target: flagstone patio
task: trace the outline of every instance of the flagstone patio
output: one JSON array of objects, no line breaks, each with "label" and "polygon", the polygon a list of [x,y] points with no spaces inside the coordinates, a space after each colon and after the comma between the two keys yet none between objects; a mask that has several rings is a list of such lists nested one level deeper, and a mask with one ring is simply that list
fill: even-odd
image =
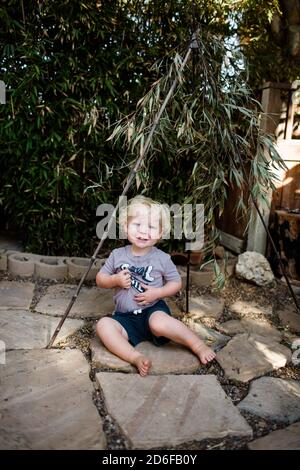
[{"label": "flagstone patio", "polygon": [[[107,351],[95,335],[94,328],[85,340],[91,353],[90,359],[77,349],[68,337],[82,334],[87,320],[94,323],[103,315],[110,315],[113,310],[112,292],[94,287],[84,287],[51,350],[45,349],[59,320],[76,289],[76,285],[56,284],[48,286],[35,302],[35,280],[0,280],[0,324],[2,352],[0,359],[1,386],[0,391],[0,449],[107,449],[109,436],[104,430],[108,423],[121,434],[132,449],[170,448],[213,439],[237,439],[248,444],[249,449],[274,447],[284,430],[274,432],[265,437],[253,440],[253,429],[245,417],[244,411],[259,419],[271,419],[287,425],[283,448],[300,446],[297,438],[298,426],[289,430],[287,426],[300,420],[300,381],[263,376],[277,369],[281,370],[291,362],[292,351],[286,346],[285,316],[281,328],[274,326],[270,310],[244,300],[241,304],[235,303],[231,317],[220,323],[225,307],[224,300],[205,294],[198,298],[194,296],[191,312],[186,317],[172,298],[168,301],[173,311],[209,345],[217,351],[217,361],[223,370],[223,375],[206,374],[211,365],[201,367],[197,358],[189,350],[172,342],[160,348],[146,342],[139,344],[136,348],[151,358],[153,365],[149,375],[143,378],[138,375],[136,369]],[[232,401],[228,392],[230,382],[238,390],[239,384],[249,384],[250,388],[239,402]],[[202,323],[203,318],[213,318],[217,329],[209,328]],[[101,404],[96,407],[93,402],[94,393],[101,397]]]}]

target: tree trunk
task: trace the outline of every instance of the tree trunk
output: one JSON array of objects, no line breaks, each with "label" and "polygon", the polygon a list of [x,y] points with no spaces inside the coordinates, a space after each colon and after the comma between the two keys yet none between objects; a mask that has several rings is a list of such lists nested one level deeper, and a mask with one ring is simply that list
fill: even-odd
[{"label": "tree trunk", "polygon": [[288,52],[295,60],[300,62],[300,0],[281,0],[280,3],[282,15],[274,15],[271,25],[271,30],[275,39],[277,43],[283,46],[287,45]]}]

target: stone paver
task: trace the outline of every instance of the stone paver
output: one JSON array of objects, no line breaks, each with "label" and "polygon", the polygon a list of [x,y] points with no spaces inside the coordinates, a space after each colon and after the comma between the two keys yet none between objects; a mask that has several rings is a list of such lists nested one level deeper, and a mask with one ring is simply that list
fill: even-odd
[{"label": "stone paver", "polygon": [[257,302],[247,301],[236,301],[229,305],[229,310],[234,313],[238,315],[240,317],[246,317],[253,314],[256,315],[262,315],[271,316],[272,314],[272,306],[261,306],[256,303]]},{"label": "stone paver", "polygon": [[[50,286],[36,307],[36,312],[29,311],[34,292],[34,283],[3,280],[0,284],[0,339],[5,345],[6,355],[0,354],[0,449],[104,449],[106,444],[101,420],[92,400],[93,385],[89,378],[89,365],[79,350],[42,350],[48,343],[58,323],[58,316],[63,314],[78,286],[65,284]],[[113,355],[94,337],[91,342],[93,366],[127,373],[102,372],[97,374],[97,380],[103,391],[108,411],[116,420],[134,448],[143,449],[174,446],[191,441],[228,436],[252,437],[252,430],[239,412],[244,410],[265,418],[290,424],[300,419],[300,382],[266,377],[254,381],[246,398],[236,408],[213,375],[168,375],[173,374],[193,374],[200,366],[198,358],[187,349],[172,342],[159,348],[145,341],[136,347],[153,361],[150,375],[142,379],[135,368]],[[262,307],[255,302],[237,301],[229,307],[242,320],[231,320],[220,325],[220,330],[235,337],[231,338],[201,324],[202,317],[219,321],[224,309],[224,300],[210,295],[190,298],[190,313],[182,320],[216,351],[222,350],[216,357],[228,378],[244,382],[284,366],[291,358],[291,351],[280,343],[283,334],[272,326],[267,319],[272,313],[272,307]],[[83,321],[74,318],[97,318],[114,312],[113,290],[83,287],[56,341],[60,341],[84,325]],[[294,425],[249,443],[249,449],[299,449],[299,426]],[[300,315],[286,308],[284,312],[278,312],[282,324],[289,327],[286,336],[298,331]],[[167,300],[174,316],[180,318],[183,314],[172,299]],[[1,364],[1,359],[6,357],[6,365]]]},{"label": "stone paver", "polygon": [[275,420],[287,423],[292,423],[300,419],[300,382],[293,380],[288,380],[270,377],[263,377],[252,382],[249,393],[238,405],[239,409],[247,411],[264,418]]},{"label": "stone paver", "polygon": [[265,374],[271,371],[285,366],[287,362],[291,360],[291,353],[289,349],[275,341],[270,340],[266,337],[257,335],[242,334],[236,336],[232,339],[227,344],[218,354],[217,359],[219,363],[224,370],[227,377],[238,381],[245,382]]},{"label": "stone paver", "polygon": [[0,310],[15,309],[29,309],[32,299],[34,290],[34,284],[29,282],[7,281],[0,281]]},{"label": "stone paver", "polygon": [[265,320],[261,319],[261,320],[257,319],[245,318],[241,320],[230,320],[221,324],[220,329],[226,334],[232,335],[246,333],[251,333],[256,334],[267,337],[272,340],[280,342],[283,336],[281,332],[271,325]]},{"label": "stone paver", "polygon": [[221,348],[225,346],[227,342],[231,339],[230,337],[220,333],[213,329],[201,324],[200,321],[195,321],[191,318],[184,318],[183,321],[187,326],[197,334],[198,334],[200,338],[206,342],[206,344],[213,348],[215,352],[221,349]]},{"label": "stone paver", "polygon": [[[171,342],[161,347],[157,347],[149,342],[142,342],[135,348],[152,360],[152,367],[150,373],[155,375],[158,374],[181,373],[185,374],[195,372],[200,366],[198,359],[190,350],[178,344]],[[136,369],[107,350],[96,335],[91,342],[92,360],[96,367],[116,370],[124,372],[136,372]],[[199,335],[202,340],[216,351],[220,349],[226,344],[230,337],[223,335],[212,329],[204,326],[199,323],[193,322],[190,318],[183,322]]]},{"label": "stone paver", "polygon": [[102,424],[97,410],[92,401],[93,386],[89,379],[89,367],[81,352],[73,350],[33,350],[29,351],[12,351],[7,353],[6,357],[7,361],[6,365],[0,365],[1,386],[0,391],[0,449],[69,450],[91,449],[96,450],[105,448],[105,440],[102,428]]},{"label": "stone paver", "polygon": [[297,333],[300,333],[300,313],[296,313],[295,309],[293,308],[286,308],[288,309],[278,311],[278,313],[281,323],[285,326],[289,327],[290,330]]},{"label": "stone paver", "polygon": [[[114,310],[113,293],[111,289],[91,288],[83,287],[80,292],[78,298],[70,311],[69,318],[97,318],[112,313]],[[77,286],[71,285],[61,284],[48,287],[46,294],[41,299],[35,308],[37,312],[46,313],[50,315],[57,316],[63,315],[72,297],[75,294]]]},{"label": "stone paver", "polygon": [[[152,365],[150,372],[151,375],[167,374],[171,373],[180,374],[178,373],[186,374],[195,372],[199,368],[200,364],[198,358],[186,348],[177,344],[171,342],[161,347],[157,347],[149,342],[143,342],[136,346],[136,349],[151,359]],[[107,350],[98,338],[94,338],[91,342],[92,360],[94,365],[99,368],[111,369],[123,372],[137,373],[137,369],[116,356]]]},{"label": "stone paver", "polygon": [[215,376],[210,375],[194,376],[196,375],[176,376],[169,375],[141,377],[137,374],[122,374],[101,372],[96,375],[96,380],[103,391],[108,411],[116,420],[125,434],[130,440],[134,449],[146,449],[172,446],[195,440],[198,441],[209,438],[221,438],[225,436],[252,437],[252,430],[222,389]]},{"label": "stone paver", "polygon": [[[5,342],[6,350],[15,349],[37,349],[46,347],[50,340],[55,330],[59,320],[56,318],[28,311],[20,310],[10,310],[8,311],[0,310],[0,322],[1,340]],[[56,339],[54,345],[74,332],[78,329],[83,326],[84,322],[82,320],[66,319],[59,334]]]},{"label": "stone paver", "polygon": [[189,311],[190,315],[194,318],[199,318],[206,317],[213,318],[217,320],[219,319],[223,312],[225,304],[225,300],[209,295],[204,295],[200,297],[191,297],[189,303]]},{"label": "stone paver", "polygon": [[268,435],[261,438],[255,440],[248,444],[248,448],[251,450],[300,450],[300,422],[293,424],[284,429],[272,432]]}]

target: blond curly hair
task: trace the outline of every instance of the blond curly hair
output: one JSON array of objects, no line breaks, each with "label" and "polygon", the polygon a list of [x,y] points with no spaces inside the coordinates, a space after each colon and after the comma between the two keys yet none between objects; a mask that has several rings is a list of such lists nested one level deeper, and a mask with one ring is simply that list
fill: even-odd
[{"label": "blond curly hair", "polygon": [[160,220],[160,227],[162,231],[161,239],[169,238],[170,234],[171,227],[170,220],[170,212],[167,205],[154,200],[148,197],[141,195],[137,195],[129,200],[125,206],[121,206],[119,212],[119,219],[118,219],[120,227],[123,228],[127,222],[128,218],[132,216],[134,207],[138,205],[143,205],[149,208],[156,208],[159,210]]}]

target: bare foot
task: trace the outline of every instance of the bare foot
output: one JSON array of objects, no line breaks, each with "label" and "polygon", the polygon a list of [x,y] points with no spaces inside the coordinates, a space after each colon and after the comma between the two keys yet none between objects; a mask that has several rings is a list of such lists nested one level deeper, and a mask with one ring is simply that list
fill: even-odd
[{"label": "bare foot", "polygon": [[143,355],[139,355],[134,361],[133,363],[137,368],[139,372],[140,375],[144,377],[145,376],[147,375],[150,368],[152,364],[150,360],[144,356]]},{"label": "bare foot", "polygon": [[200,343],[202,344],[197,345],[193,350],[196,355],[197,355],[199,359],[202,364],[206,364],[211,361],[216,357],[216,355],[212,349],[204,344],[205,343]]}]

